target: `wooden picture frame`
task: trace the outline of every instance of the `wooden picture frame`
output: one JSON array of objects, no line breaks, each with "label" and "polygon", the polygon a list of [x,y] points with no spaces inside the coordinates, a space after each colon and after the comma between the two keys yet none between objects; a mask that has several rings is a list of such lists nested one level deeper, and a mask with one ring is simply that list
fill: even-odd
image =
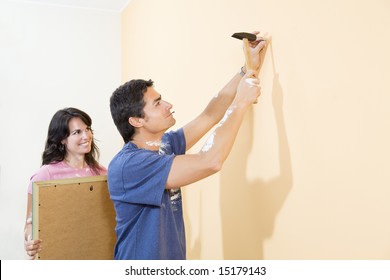
[{"label": "wooden picture frame", "polygon": [[109,195],[106,176],[94,176],[88,177],[36,182],[33,183],[33,239],[42,239],[42,250],[35,259],[50,260],[102,260],[113,259],[114,248],[116,239],[115,234],[115,212],[114,207]]}]

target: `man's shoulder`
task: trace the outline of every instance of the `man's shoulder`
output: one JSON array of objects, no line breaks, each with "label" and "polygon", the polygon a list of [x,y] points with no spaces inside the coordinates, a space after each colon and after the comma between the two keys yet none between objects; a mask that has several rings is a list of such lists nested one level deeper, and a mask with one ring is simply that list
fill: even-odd
[{"label": "man's shoulder", "polygon": [[114,167],[122,167],[125,165],[142,165],[143,162],[147,161],[148,158],[154,154],[157,154],[154,152],[149,150],[137,148],[134,144],[126,144],[112,159],[108,167],[108,171]]}]

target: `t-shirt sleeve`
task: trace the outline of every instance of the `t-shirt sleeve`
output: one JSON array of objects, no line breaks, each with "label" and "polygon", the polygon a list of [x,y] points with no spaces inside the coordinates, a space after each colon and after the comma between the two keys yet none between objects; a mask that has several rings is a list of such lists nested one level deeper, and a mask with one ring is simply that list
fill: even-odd
[{"label": "t-shirt sleeve", "polygon": [[167,153],[171,154],[180,155],[185,154],[186,148],[186,143],[183,129],[181,128],[176,131],[171,131],[168,133],[164,134],[163,139],[163,143],[165,143],[167,149]]},{"label": "t-shirt sleeve", "polygon": [[43,181],[50,180],[50,173],[48,169],[48,168],[45,167],[47,166],[43,166],[30,178],[30,182],[28,186],[28,193],[31,194],[32,194],[32,190],[33,182]]},{"label": "t-shirt sleeve", "polygon": [[184,154],[186,149],[185,139],[183,129],[164,134],[163,139],[163,148],[159,153],[146,150],[138,149],[135,151],[117,156],[110,164],[108,172],[108,176],[110,188],[110,195],[111,199],[135,204],[142,204],[156,206],[161,206],[163,194],[166,187],[166,184],[172,164],[175,155]]},{"label": "t-shirt sleeve", "polygon": [[162,196],[166,186],[166,183],[170,170],[173,161],[174,155],[163,155],[147,151],[141,151],[143,152],[134,153],[129,160],[125,162],[122,175],[123,177],[124,187],[123,200],[130,203],[153,205],[160,206],[162,201]]}]

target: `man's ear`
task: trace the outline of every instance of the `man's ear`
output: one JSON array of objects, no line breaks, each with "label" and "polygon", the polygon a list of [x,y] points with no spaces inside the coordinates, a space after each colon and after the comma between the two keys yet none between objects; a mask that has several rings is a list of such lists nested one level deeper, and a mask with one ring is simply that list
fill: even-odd
[{"label": "man's ear", "polygon": [[133,117],[129,117],[128,121],[130,125],[132,125],[134,127],[138,128],[143,126],[142,118]]}]

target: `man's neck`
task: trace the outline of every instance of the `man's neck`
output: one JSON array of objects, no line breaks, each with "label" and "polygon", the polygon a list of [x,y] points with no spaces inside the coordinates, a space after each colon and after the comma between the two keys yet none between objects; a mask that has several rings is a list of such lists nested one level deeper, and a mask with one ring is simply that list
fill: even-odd
[{"label": "man's neck", "polygon": [[134,144],[139,148],[144,149],[155,151],[158,151],[160,148],[162,144],[161,137],[143,137],[139,135],[136,136],[135,135],[131,141]]}]

